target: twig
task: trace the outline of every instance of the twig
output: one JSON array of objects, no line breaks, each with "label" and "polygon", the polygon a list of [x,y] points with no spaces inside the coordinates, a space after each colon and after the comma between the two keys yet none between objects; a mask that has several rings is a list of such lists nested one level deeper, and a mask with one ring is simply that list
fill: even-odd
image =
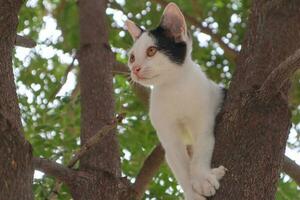
[{"label": "twig", "polygon": [[106,135],[112,130],[117,127],[118,124],[121,123],[122,119],[125,117],[125,114],[120,114],[113,120],[111,124],[106,125],[101,128],[95,135],[88,139],[89,140],[85,143],[83,145],[77,152],[75,152],[73,157],[69,162],[67,166],[67,167],[72,168],[80,158],[84,155],[96,144],[100,142],[102,138]]},{"label": "twig", "polygon": [[72,103],[74,103],[75,102],[80,91],[80,82],[78,81],[75,87],[71,93],[70,98]]},{"label": "twig", "polygon": [[29,38],[24,36],[17,35],[16,38],[15,45],[18,46],[29,48],[32,48],[36,46],[36,42]]},{"label": "twig", "polygon": [[283,169],[286,174],[288,174],[300,187],[300,166],[298,165],[292,160],[286,156],[284,158],[284,162]]},{"label": "twig", "polygon": [[52,94],[49,99],[49,103],[50,102],[55,98],[57,94],[61,89],[63,87],[67,80],[68,75],[72,70],[74,67],[74,63],[77,57],[77,56],[76,52],[75,55],[73,57],[72,61],[65,71],[60,83],[59,84],[58,86]]},{"label": "twig", "polygon": [[270,100],[274,95],[278,94],[284,83],[287,80],[291,77],[296,70],[300,68],[300,49],[298,49],[281,63],[280,62],[279,66],[272,71],[264,82],[259,90],[259,94],[261,99],[266,100]]},{"label": "twig", "polygon": [[164,150],[160,143],[158,144],[144,162],[142,167],[137,176],[135,182],[132,186],[133,189],[136,193],[136,200],[138,200],[142,199],[143,195],[146,190],[148,185],[152,180],[153,176],[156,174],[164,160]]}]

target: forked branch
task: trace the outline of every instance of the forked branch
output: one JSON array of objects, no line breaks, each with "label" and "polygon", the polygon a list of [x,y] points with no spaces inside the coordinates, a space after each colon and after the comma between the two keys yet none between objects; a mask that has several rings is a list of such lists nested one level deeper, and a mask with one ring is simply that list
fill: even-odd
[{"label": "forked branch", "polygon": [[73,157],[69,162],[66,167],[53,161],[41,158],[33,158],[34,166],[34,168],[43,172],[58,179],[60,181],[56,181],[55,187],[53,191],[50,195],[51,199],[56,199],[56,196],[60,189],[62,184],[61,181],[67,184],[70,183],[74,176],[78,174],[70,168],[73,168],[76,163],[94,146],[100,142],[103,137],[107,135],[110,131],[117,127],[118,124],[122,121],[125,116],[124,112],[123,114],[118,115],[112,122],[104,126],[92,137],[77,151],[75,152]]}]

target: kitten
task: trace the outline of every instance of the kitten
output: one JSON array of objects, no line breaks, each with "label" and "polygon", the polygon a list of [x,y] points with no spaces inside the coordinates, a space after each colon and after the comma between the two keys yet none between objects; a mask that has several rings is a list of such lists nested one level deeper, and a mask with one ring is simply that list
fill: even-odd
[{"label": "kitten", "polygon": [[[192,38],[188,33],[186,23],[183,15],[175,3],[169,3],[166,7],[161,19],[160,25],[155,29],[148,31],[142,29],[128,19],[125,24],[134,41],[133,47],[129,50],[129,59],[128,64],[131,71],[131,76],[134,81],[145,86],[152,86],[150,102],[150,119],[166,152],[166,159],[168,164],[184,191],[185,200],[204,200],[208,197],[214,195],[220,186],[219,181],[225,174],[226,169],[222,166],[212,169],[210,165],[214,146],[214,126],[215,118],[223,99],[224,94],[219,86],[207,78],[198,65],[192,61],[191,55],[192,47]],[[190,146],[192,150],[192,156],[187,150],[187,146]]]}]

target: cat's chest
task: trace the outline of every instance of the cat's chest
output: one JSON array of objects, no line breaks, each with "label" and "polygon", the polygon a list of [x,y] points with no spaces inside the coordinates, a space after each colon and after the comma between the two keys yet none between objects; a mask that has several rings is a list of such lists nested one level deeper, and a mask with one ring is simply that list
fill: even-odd
[{"label": "cat's chest", "polygon": [[200,102],[197,94],[191,90],[187,87],[175,87],[177,88],[172,88],[156,90],[153,90],[151,94],[150,105],[150,115],[162,117],[167,118],[172,118],[176,119],[181,118],[185,118],[191,116],[194,112],[196,108],[200,106]]}]

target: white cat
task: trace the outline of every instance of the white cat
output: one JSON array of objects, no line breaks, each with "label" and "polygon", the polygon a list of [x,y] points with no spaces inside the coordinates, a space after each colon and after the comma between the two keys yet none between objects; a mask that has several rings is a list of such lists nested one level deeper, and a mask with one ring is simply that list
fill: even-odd
[{"label": "white cat", "polygon": [[[221,105],[224,95],[221,88],[216,84],[208,79],[197,64],[193,62],[191,57],[192,45],[192,38],[188,33],[184,17],[177,5],[173,3],[169,3],[165,9],[160,24],[156,29],[148,31],[142,29],[129,20],[126,21],[126,26],[130,34],[134,40],[133,46],[129,52],[129,59],[128,64],[131,71],[131,76],[133,80],[145,86],[153,86],[151,93],[150,104],[150,115],[151,121],[166,152],[166,160],[177,180],[184,190],[185,199],[190,200],[205,200],[206,197],[214,195],[220,186],[219,181],[224,175],[226,170],[223,166],[212,169],[210,165],[214,146],[214,124],[216,115]],[[187,144],[191,147],[193,154],[189,154],[187,150]]]}]

